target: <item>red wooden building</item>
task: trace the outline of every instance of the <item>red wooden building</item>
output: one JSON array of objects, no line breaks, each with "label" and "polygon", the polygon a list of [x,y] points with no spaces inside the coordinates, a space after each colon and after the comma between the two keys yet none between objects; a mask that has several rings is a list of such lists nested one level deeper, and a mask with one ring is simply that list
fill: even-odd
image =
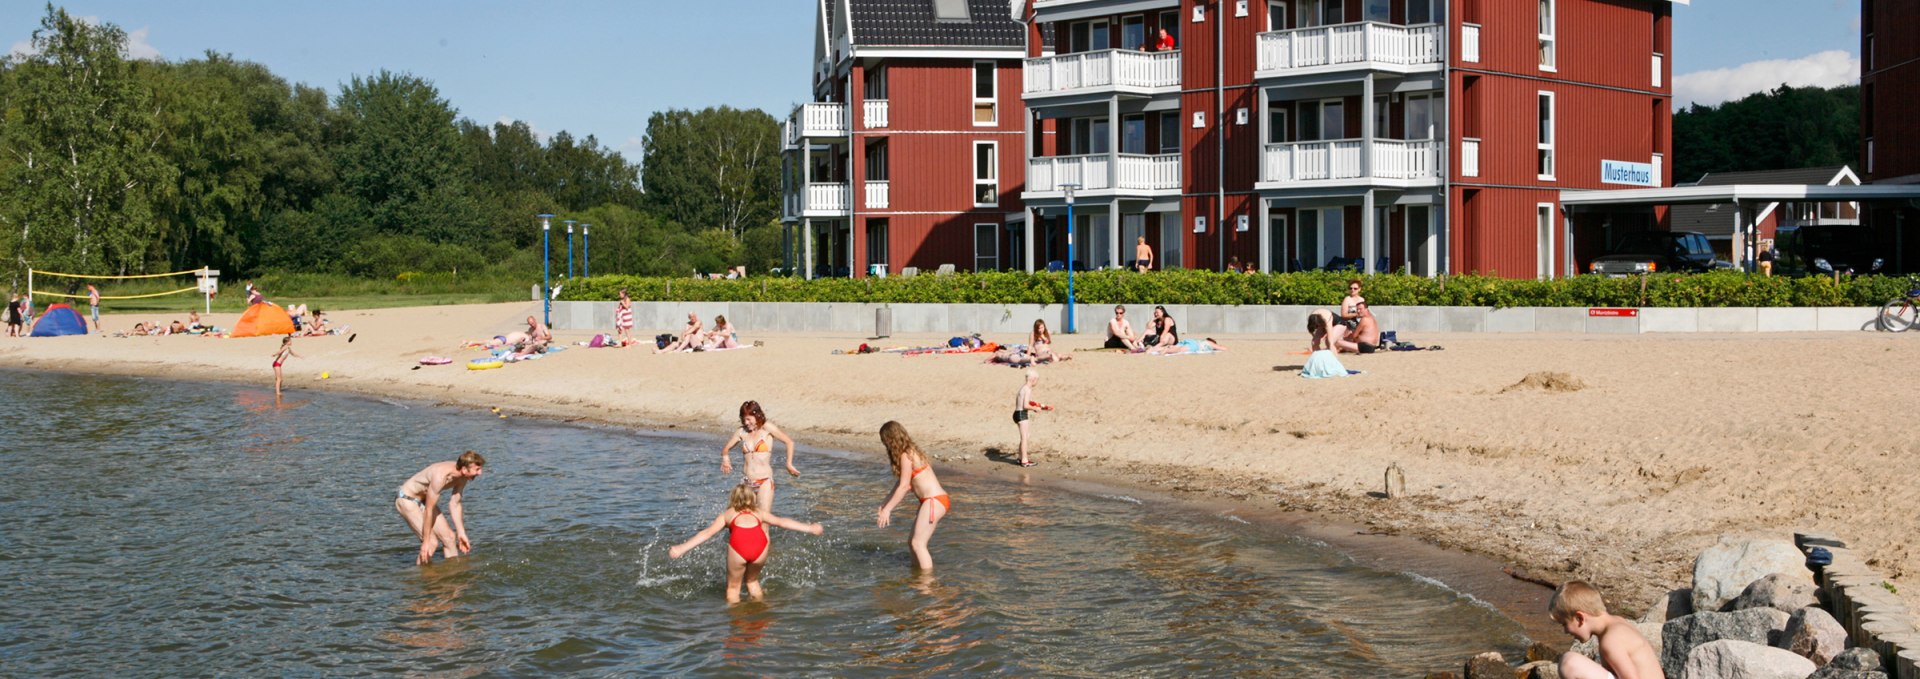
[{"label": "red wooden building", "polygon": [[1869,183],[1920,183],[1920,125],[1913,124],[1907,116],[1920,109],[1920,0],[1861,0],[1861,114],[1863,177]]},{"label": "red wooden building", "polygon": [[818,20],[813,65],[813,102],[799,106],[783,127],[784,205],[789,267],[811,276],[858,276],[883,270],[934,269],[948,264],[959,270],[992,270],[1018,267],[1020,240],[1009,236],[1024,217],[1021,193],[1025,109],[1020,96],[1020,67],[1026,34],[1010,14],[1008,0],[815,0]]},{"label": "red wooden building", "polygon": [[[1670,186],[1663,157],[1670,145],[1670,0],[1017,0],[1028,30],[1022,89],[1029,109],[1026,173],[1027,268],[1066,262],[1066,185],[1075,185],[1074,265],[1096,268],[1130,262],[1135,238],[1145,238],[1165,266],[1219,268],[1234,260],[1268,271],[1354,266],[1368,271],[1479,272],[1524,277],[1578,272],[1603,245],[1602,227],[1563,218],[1556,197],[1563,190]],[[1607,228],[1653,228],[1663,214],[1610,216]]]}]

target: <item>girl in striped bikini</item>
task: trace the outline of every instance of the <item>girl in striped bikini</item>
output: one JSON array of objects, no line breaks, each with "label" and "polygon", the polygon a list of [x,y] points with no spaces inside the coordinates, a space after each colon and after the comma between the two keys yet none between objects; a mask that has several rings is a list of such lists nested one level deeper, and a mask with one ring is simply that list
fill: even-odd
[{"label": "girl in striped bikini", "polygon": [[887,450],[888,458],[898,482],[888,501],[878,510],[878,527],[889,526],[892,512],[901,503],[910,488],[920,500],[910,538],[910,544],[918,569],[931,572],[934,564],[927,546],[937,524],[950,510],[951,500],[938,481],[924,452],[919,449],[902,425],[896,421],[889,421],[880,428],[880,437]]},{"label": "girl in striped bikini", "polygon": [[724,527],[729,530],[727,554],[727,584],[726,599],[729,604],[738,603],[743,582],[751,598],[756,601],[762,601],[764,594],[760,581],[760,575],[770,551],[766,526],[770,525],[793,531],[821,535],[824,527],[816,523],[806,523],[778,517],[757,508],[756,492],[744,483],[731,489],[727,506],[710,525],[685,542],[671,547],[669,553],[670,558],[677,559],[714,536]]}]

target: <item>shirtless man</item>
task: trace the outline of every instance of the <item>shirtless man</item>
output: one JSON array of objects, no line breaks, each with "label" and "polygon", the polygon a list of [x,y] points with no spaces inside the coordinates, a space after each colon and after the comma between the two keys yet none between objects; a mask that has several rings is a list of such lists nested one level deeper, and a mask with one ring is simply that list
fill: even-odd
[{"label": "shirtless man", "polygon": [[1146,272],[1152,268],[1153,258],[1153,253],[1152,249],[1146,242],[1144,236],[1136,237],[1136,267],[1139,272]]},{"label": "shirtless man", "polygon": [[1380,340],[1380,331],[1377,320],[1371,312],[1369,307],[1364,301],[1357,304],[1355,310],[1358,325],[1349,338],[1356,344],[1357,353],[1366,354],[1373,353],[1379,348]]},{"label": "shirtless man", "polygon": [[1107,328],[1108,334],[1104,347],[1124,349],[1134,352],[1144,351],[1144,347],[1125,318],[1126,311],[1124,306],[1117,306],[1114,310],[1114,318],[1110,320]]},{"label": "shirtless man", "polygon": [[[481,454],[468,450],[455,460],[434,463],[412,476],[398,488],[395,508],[422,541],[416,562],[419,566],[429,564],[437,545],[448,559],[471,551],[470,541],[464,529],[462,497],[465,485],[482,475],[485,461]],[[446,512],[451,522],[440,520],[438,506],[439,494],[451,489]]]},{"label": "shirtless man", "polygon": [[685,350],[698,346],[700,339],[703,335],[701,331],[703,327],[696,314],[689,312],[687,325],[675,340],[664,347],[656,349],[655,353],[664,353]]},{"label": "shirtless man", "polygon": [[530,315],[526,320],[528,325],[527,335],[528,340],[538,343],[550,343],[553,339],[549,328],[535,317]]}]

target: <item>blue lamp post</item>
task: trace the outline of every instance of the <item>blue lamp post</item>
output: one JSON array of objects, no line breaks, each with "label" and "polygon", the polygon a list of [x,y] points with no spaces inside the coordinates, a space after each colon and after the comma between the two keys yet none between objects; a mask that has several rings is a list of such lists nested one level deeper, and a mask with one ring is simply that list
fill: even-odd
[{"label": "blue lamp post", "polygon": [[563,220],[567,226],[568,244],[568,263],[567,278],[571,279],[573,276],[574,263],[573,250],[574,237],[573,239],[575,220]]},{"label": "blue lamp post", "polygon": [[542,291],[543,313],[543,323],[551,328],[550,317],[551,288],[550,271],[550,219],[555,215],[542,213],[537,216],[542,222],[543,253],[543,286]]},{"label": "blue lamp post", "polygon": [[583,249],[583,277],[590,277],[590,228],[591,224],[587,223],[582,223]]},{"label": "blue lamp post", "polygon": [[1074,234],[1076,225],[1074,214],[1075,190],[1081,186],[1077,184],[1064,184],[1060,186],[1064,191],[1067,210],[1067,229],[1068,259],[1067,264],[1069,284],[1067,302],[1066,334],[1073,334],[1077,332],[1074,308],[1075,304],[1074,295],[1074,275],[1075,253]]}]

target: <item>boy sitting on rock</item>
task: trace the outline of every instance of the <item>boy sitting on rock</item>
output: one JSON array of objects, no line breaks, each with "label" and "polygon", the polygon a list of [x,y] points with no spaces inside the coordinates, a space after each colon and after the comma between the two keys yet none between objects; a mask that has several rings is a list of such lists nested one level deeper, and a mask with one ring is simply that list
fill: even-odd
[{"label": "boy sitting on rock", "polygon": [[1563,655],[1558,665],[1560,676],[1564,679],[1666,679],[1659,660],[1649,643],[1628,619],[1608,614],[1600,594],[1594,587],[1582,581],[1570,581],[1560,586],[1549,603],[1549,615],[1570,635],[1582,643],[1597,636],[1600,664],[1572,650]]}]

